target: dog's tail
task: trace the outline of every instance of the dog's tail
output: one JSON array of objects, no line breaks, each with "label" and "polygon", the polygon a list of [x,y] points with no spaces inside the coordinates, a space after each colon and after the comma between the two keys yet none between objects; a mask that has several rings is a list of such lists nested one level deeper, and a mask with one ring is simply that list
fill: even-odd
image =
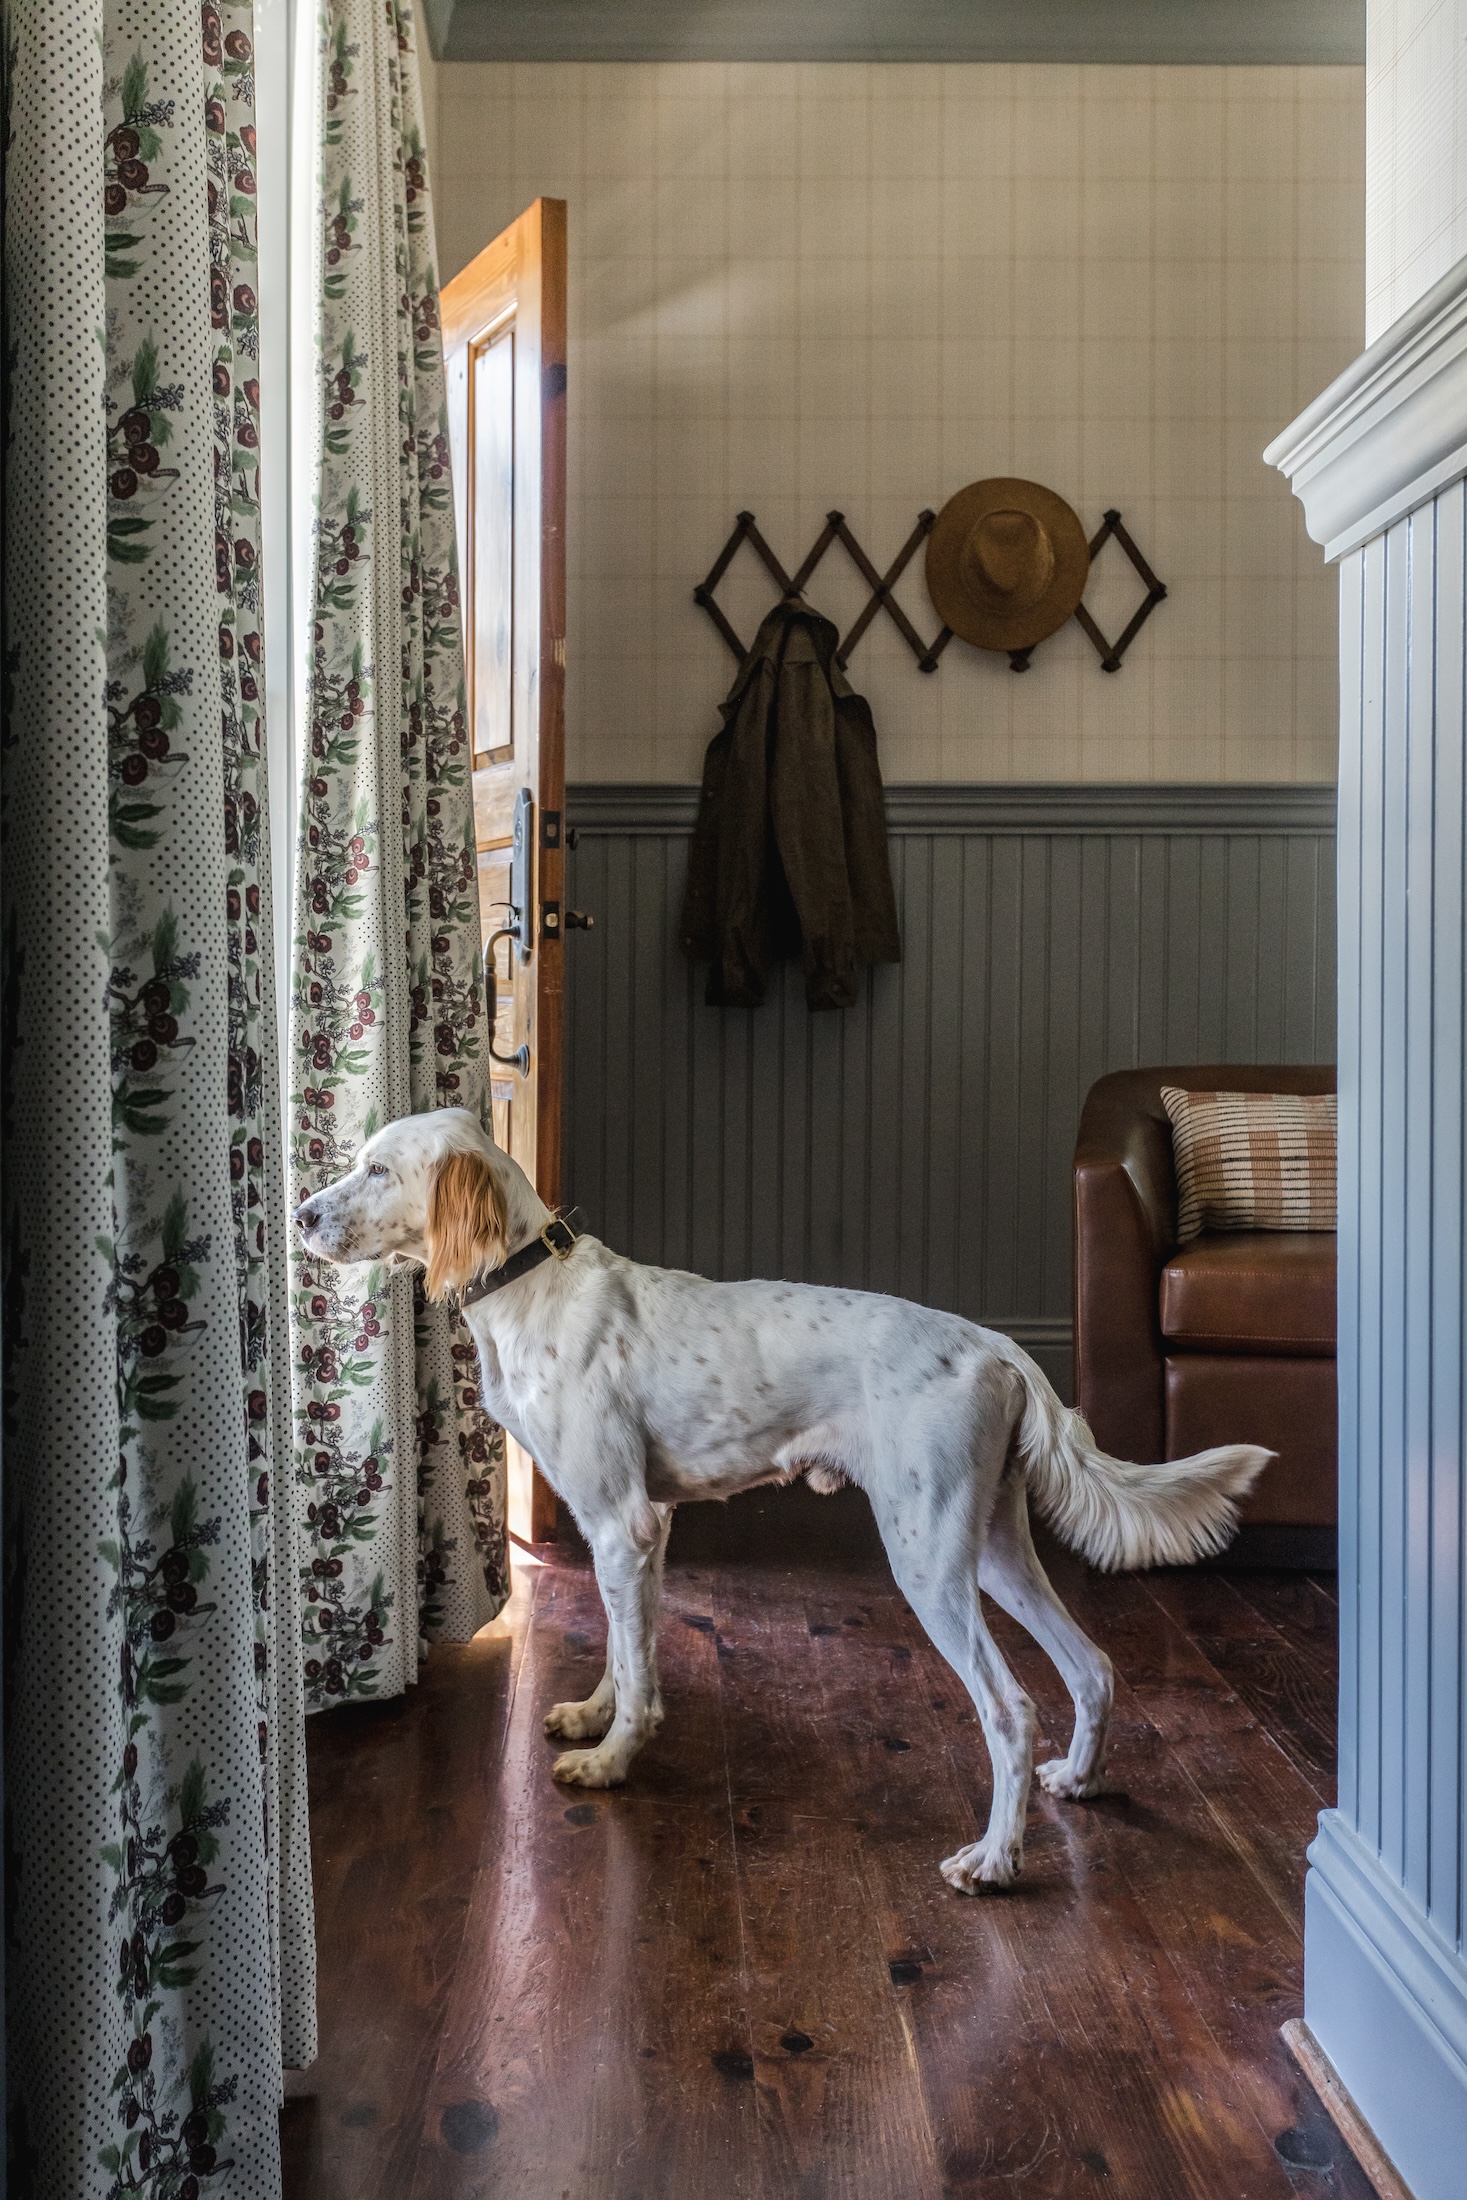
[{"label": "dog's tail", "polygon": [[1086,1421],[1078,1412],[1065,1408],[1040,1369],[1018,1352],[1010,1363],[1024,1388],[1024,1407],[1017,1434],[1018,1453],[1037,1506],[1063,1540],[1099,1568],[1107,1571],[1188,1563],[1221,1550],[1230,1541],[1237,1524],[1236,1505],[1274,1454],[1254,1445],[1221,1446],[1184,1459],[1149,1465],[1124,1464],[1099,1451]]}]

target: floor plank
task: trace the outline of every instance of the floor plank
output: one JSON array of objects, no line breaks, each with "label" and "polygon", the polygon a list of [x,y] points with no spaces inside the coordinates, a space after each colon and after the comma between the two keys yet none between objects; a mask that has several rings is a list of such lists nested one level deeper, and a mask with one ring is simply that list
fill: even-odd
[{"label": "floor plank", "polygon": [[[719,1745],[670,1673],[689,1744],[675,1781],[650,1775],[620,1793],[594,1795],[557,1787],[548,1776],[554,1752],[540,1725],[552,1701],[587,1693],[599,1674],[601,1641],[594,1581],[584,1564],[548,1569],[509,1737],[500,1806],[487,1841],[428,2099],[425,2146],[411,2190],[414,2200],[477,2200],[506,2192],[584,2197],[691,2192],[711,2149],[733,2149],[725,2183],[731,2200],[755,2189],[737,2166],[751,2149],[754,2109],[734,2071],[749,2052],[741,1946],[725,1783],[702,1776]],[[697,1692],[716,1706],[717,1678],[707,1637],[669,1627],[668,1666],[680,1651],[707,1669]],[[486,2135],[473,2149],[456,2136],[455,2118]],[[646,1753],[652,1768],[665,1744]]]},{"label": "floor plank", "polygon": [[1185,1631],[1218,1674],[1250,1708],[1310,1782],[1322,1808],[1332,1807],[1335,1800],[1336,1733],[1335,1728],[1337,1614],[1305,1578],[1168,1569],[1148,1577],[1146,1587],[1153,1598]]},{"label": "floor plank", "polygon": [[[321,1956],[322,2056],[292,2077],[283,2125],[288,2200],[956,2200],[1287,2200],[1369,2200],[1369,2189],[1277,2038],[1301,2004],[1303,1858],[1326,1781],[1335,1610],[1323,1580],[1212,1575],[1100,1578],[1046,1545],[1059,1591],[1118,1666],[1112,1765],[1121,1793],[1086,1804],[1031,1803],[1025,1877],[1010,1894],[965,1900],[940,1880],[939,1858],[977,1836],[987,1812],[990,1770],[976,1714],[847,1511],[828,1551],[804,1515],[792,1547],[766,1494],[758,1520],[733,1509],[727,1556],[714,1520],[693,1518],[674,1542],[660,1650],[666,1721],[621,1792],[589,1796],[555,1786],[541,1720],[552,1701],[589,1693],[600,1673],[605,1630],[587,1557],[571,1537],[523,1569],[512,1610],[469,1647],[434,1651],[408,1699],[336,1712],[309,1727]],[[1056,1674],[1024,1632],[996,1613],[993,1631],[1038,1708],[1047,1754],[1068,1744],[1069,1704]]]},{"label": "floor plank", "polygon": [[[1011,1896],[954,1902],[935,1874],[931,1840],[893,1862],[889,1898],[901,1936],[924,1930],[938,1953],[930,1998],[925,1975],[913,2005],[949,2192],[998,2193],[1019,2177],[1027,2193],[1088,2191],[1100,2175],[1136,2195],[1282,2192],[1277,2161],[1241,2084],[1178,1973],[1156,1915],[1152,1880],[1167,1868],[1170,1832],[1185,1830],[1183,1808],[1156,1796],[1143,1830],[1132,1810],[1054,1803],[1037,1791],[1031,1804],[1025,1878]],[[1069,1708],[1056,1675],[1021,1631],[994,1614],[995,1629],[1055,1748],[1067,1747]],[[939,1732],[935,1762],[964,1767],[980,1823],[987,1806],[987,1759],[975,1728],[966,1735]],[[909,1613],[897,1603],[915,1665],[944,1704],[936,1724],[952,1716],[946,1671]],[[1144,1722],[1123,1698],[1117,1740],[1125,1763],[1142,1754],[1170,1769]],[[1002,1990],[998,2009],[976,2011],[972,1997],[974,1970]],[[1143,1868],[1127,1873],[1119,1853],[1128,1842],[1137,1847]],[[1214,1875],[1232,1865],[1225,1851],[1208,1855]],[[894,1847],[877,1832],[876,1855],[884,1861]]]},{"label": "floor plank", "polygon": [[731,1805],[753,1988],[753,2045],[759,2096],[762,2191],[807,2200],[861,2200],[865,2194],[900,2193],[933,2200],[943,2191],[907,2025],[875,1921],[879,1904],[865,1808],[840,1775],[858,1744],[823,1700],[816,1671],[823,1658],[858,1636],[864,1653],[872,1624],[874,1576],[844,1581],[832,1601],[808,1599],[804,1575],[784,1568],[725,1573],[717,1597]]}]

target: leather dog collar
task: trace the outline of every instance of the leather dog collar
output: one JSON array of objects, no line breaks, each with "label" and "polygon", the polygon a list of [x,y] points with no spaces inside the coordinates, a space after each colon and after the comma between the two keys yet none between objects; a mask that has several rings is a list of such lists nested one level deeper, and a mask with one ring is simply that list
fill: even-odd
[{"label": "leather dog collar", "polygon": [[585,1231],[585,1219],[579,1208],[573,1208],[564,1215],[553,1217],[537,1238],[512,1255],[500,1267],[479,1273],[459,1294],[460,1309],[466,1308],[518,1279],[548,1259],[566,1260]]}]

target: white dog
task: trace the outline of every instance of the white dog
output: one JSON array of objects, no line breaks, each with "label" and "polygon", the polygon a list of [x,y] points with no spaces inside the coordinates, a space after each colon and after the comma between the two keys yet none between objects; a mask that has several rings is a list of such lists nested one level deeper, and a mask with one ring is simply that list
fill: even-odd
[{"label": "white dog", "polygon": [[607,1670],[589,1700],[556,1705],[544,1721],[548,1733],[581,1743],[554,1762],[556,1779],[588,1787],[616,1786],[662,1718],[654,1650],[663,1558],[673,1505],[805,1475],[821,1490],[848,1479],[867,1492],[899,1587],[974,1698],[993,1762],[994,1798],[985,1837],[943,1861],[942,1874],[959,1891],[1010,1884],[1020,1871],[1035,1722],[1033,1706],[1009,1671],[983,1620],[979,1585],[1030,1631],[1056,1663],[1076,1704],[1070,1753],[1037,1768],[1050,1795],[1077,1798],[1100,1792],[1112,1686],[1110,1662],[1067,1614],[1039,1565],[1028,1529],[1029,1492],[1065,1540],[1102,1568],[1183,1562],[1222,1547],[1236,1522],[1234,1507],[1272,1455],[1241,1445],[1155,1466],[1121,1465],[1097,1451],[1083,1418],[1063,1407],[1042,1372],[1012,1341],[958,1317],[885,1296],[767,1281],[724,1283],[634,1264],[584,1234],[570,1242],[521,1170],[463,1109],[403,1118],[371,1137],[350,1174],[304,1202],[295,1215],[312,1254],[346,1264],[401,1256],[424,1264],[429,1295],[460,1294],[478,1350],[485,1408],[532,1456],[574,1514],[589,1544],[609,1622]]}]

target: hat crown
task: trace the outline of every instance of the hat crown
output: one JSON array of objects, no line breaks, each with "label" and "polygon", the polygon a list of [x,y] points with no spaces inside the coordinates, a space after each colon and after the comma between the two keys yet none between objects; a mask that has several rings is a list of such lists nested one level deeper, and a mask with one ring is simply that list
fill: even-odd
[{"label": "hat crown", "polygon": [[1026,651],[1064,624],[1081,600],[1089,565],[1089,546],[1079,517],[1058,494],[1033,481],[1005,475],[972,483],[950,497],[930,527],[925,561],[929,594],[947,629],[977,646],[1011,653]]},{"label": "hat crown", "polygon": [[964,586],[975,601],[998,611],[1021,612],[1040,602],[1052,584],[1056,564],[1053,540],[1040,519],[1033,512],[999,507],[983,514],[969,532],[960,551],[959,568]]}]

